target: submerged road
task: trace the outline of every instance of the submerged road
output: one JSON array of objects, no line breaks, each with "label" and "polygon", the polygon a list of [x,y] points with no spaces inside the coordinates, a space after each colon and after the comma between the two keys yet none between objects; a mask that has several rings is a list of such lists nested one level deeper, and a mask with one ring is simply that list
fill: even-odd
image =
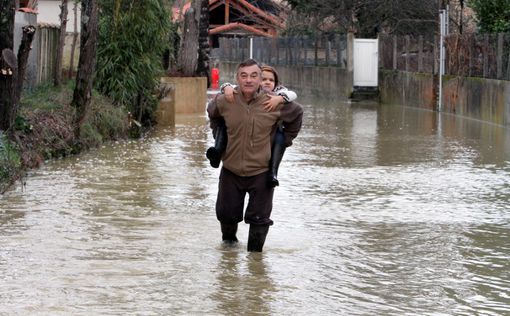
[{"label": "submerged road", "polygon": [[115,143],[76,157],[49,162],[28,176],[25,188],[17,187],[0,197],[0,315],[366,315],[510,315],[510,211],[510,131],[499,126],[421,110],[397,106],[315,99],[310,97],[300,99],[305,106],[305,120],[302,132],[286,153],[280,172],[281,186],[276,189],[273,216],[276,225],[271,227],[263,254],[246,253],[247,225],[240,225],[238,248],[223,248],[214,208],[219,171],[209,166],[203,154],[212,141],[205,114],[179,116],[175,127],[158,129],[144,139]]}]

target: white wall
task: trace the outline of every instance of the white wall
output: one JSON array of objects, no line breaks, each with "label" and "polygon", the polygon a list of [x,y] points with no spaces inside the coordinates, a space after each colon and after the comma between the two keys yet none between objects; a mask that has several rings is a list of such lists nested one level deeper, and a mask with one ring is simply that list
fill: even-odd
[{"label": "white wall", "polygon": [[[39,0],[38,5],[38,18],[37,16],[38,23],[48,23],[60,25],[60,20],[59,16],[61,12],[60,8],[61,0]],[[73,0],[68,0],[68,19],[66,29],[67,32],[74,32],[74,4],[75,4]],[[78,10],[77,29],[80,33],[80,25],[81,7],[78,3]]]}]

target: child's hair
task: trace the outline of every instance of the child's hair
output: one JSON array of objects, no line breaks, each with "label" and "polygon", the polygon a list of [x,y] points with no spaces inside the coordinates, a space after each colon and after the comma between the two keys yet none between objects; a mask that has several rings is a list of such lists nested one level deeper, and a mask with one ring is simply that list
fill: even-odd
[{"label": "child's hair", "polygon": [[276,70],[272,67],[267,65],[263,65],[261,68],[262,72],[265,71],[267,71],[273,73],[275,81],[275,88],[279,86],[278,74]]}]

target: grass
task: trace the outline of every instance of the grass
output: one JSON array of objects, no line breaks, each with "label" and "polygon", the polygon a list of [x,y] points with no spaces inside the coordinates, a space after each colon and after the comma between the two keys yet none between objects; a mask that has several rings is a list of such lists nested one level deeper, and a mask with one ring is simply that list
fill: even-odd
[{"label": "grass", "polygon": [[70,82],[58,88],[48,85],[43,85],[32,91],[23,93],[10,142],[4,135],[0,136],[0,193],[4,191],[13,181],[21,176],[24,170],[37,167],[46,160],[76,154],[84,150],[99,146],[105,142],[118,139],[127,138],[129,134],[127,109],[114,106],[111,101],[95,92],[93,93],[89,112],[86,119],[81,128],[80,138],[75,137],[72,123],[74,110],[71,105],[74,83]]}]

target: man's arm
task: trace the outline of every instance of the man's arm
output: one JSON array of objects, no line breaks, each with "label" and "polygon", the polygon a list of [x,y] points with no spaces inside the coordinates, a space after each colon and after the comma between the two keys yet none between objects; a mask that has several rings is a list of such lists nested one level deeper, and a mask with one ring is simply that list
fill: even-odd
[{"label": "man's arm", "polygon": [[280,113],[281,111],[281,118],[283,122],[285,142],[286,147],[291,146],[293,140],[299,133],[302,126],[303,110],[302,106],[295,102],[290,102],[281,108]]}]

